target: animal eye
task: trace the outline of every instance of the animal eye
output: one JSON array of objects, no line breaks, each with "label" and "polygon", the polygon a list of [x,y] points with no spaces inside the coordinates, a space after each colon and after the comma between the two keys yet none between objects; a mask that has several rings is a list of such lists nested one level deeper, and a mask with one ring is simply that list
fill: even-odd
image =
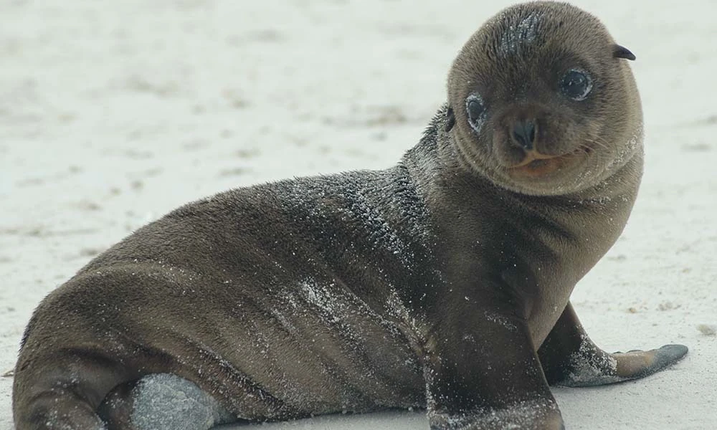
[{"label": "animal eye", "polygon": [[468,115],[468,119],[471,126],[476,133],[479,133],[483,123],[486,117],[486,113],[484,104],[480,96],[476,95],[470,95],[466,100],[466,110]]},{"label": "animal eye", "polygon": [[560,85],[561,91],[568,97],[576,101],[581,101],[586,99],[592,89],[592,80],[586,72],[574,69],[567,72],[562,79]]}]

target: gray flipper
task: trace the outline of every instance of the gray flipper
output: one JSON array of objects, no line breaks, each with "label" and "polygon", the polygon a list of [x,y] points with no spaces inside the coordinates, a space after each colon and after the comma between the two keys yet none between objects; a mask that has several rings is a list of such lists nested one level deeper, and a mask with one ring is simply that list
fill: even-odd
[{"label": "gray flipper", "polygon": [[220,424],[234,422],[238,420],[211,396],[192,382],[176,375],[162,373],[148,375],[130,385],[120,387],[112,393],[100,408],[100,414],[108,423],[108,428],[130,428],[134,430],[206,430]]},{"label": "gray flipper", "polygon": [[540,348],[538,353],[546,378],[551,385],[577,387],[607,385],[646,377],[667,368],[682,359],[688,353],[688,347],[681,345],[666,345],[660,348],[646,351],[633,350],[626,353],[618,352],[610,354],[597,347],[589,338],[582,327],[570,303],[565,310],[548,337]]}]

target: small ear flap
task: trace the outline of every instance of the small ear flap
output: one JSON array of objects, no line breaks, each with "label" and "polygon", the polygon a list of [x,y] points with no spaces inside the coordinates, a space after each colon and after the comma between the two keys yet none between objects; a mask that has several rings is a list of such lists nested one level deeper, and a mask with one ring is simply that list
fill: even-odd
[{"label": "small ear flap", "polygon": [[622,46],[618,45],[614,45],[613,52],[613,57],[616,58],[620,58],[629,60],[634,61],[636,58],[634,54],[628,49]]},{"label": "small ear flap", "polygon": [[446,116],[445,131],[448,132],[452,129],[455,124],[455,117],[453,109],[449,106],[446,113]]}]

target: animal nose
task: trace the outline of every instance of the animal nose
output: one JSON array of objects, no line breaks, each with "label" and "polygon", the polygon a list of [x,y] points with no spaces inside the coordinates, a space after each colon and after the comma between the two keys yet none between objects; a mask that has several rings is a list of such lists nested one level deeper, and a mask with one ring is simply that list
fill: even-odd
[{"label": "animal nose", "polygon": [[513,124],[512,135],[513,141],[526,150],[532,150],[534,146],[536,131],[535,123],[531,120],[525,120],[521,121],[518,121]]}]

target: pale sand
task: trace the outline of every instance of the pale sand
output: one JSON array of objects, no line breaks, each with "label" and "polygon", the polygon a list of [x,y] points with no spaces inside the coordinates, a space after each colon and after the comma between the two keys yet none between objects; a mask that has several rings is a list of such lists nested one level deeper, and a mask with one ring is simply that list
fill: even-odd
[{"label": "pale sand", "polygon": [[[346,1],[126,0],[119,2],[6,0],[0,4],[0,280],[0,374],[13,367],[22,331],[38,301],[95,255],[138,227],[185,202],[229,188],[292,176],[390,166],[419,139],[422,129],[444,99],[446,73],[456,52],[482,22],[510,2],[378,0]],[[689,345],[691,354],[675,368],[640,381],[609,387],[555,390],[569,429],[711,429],[717,421],[716,327],[717,323],[717,172],[717,105],[714,100],[717,69],[717,4],[711,0],[674,2],[593,0],[575,2],[600,17],[618,41],[638,55],[633,67],[643,96],[647,135],[647,168],[639,199],[624,235],[608,255],[578,286],[573,300],[591,337],[608,350],[650,348],[673,342]],[[324,418],[262,427],[266,429],[403,429],[428,428],[419,412]],[[11,377],[0,378],[0,430],[11,429]]]}]

